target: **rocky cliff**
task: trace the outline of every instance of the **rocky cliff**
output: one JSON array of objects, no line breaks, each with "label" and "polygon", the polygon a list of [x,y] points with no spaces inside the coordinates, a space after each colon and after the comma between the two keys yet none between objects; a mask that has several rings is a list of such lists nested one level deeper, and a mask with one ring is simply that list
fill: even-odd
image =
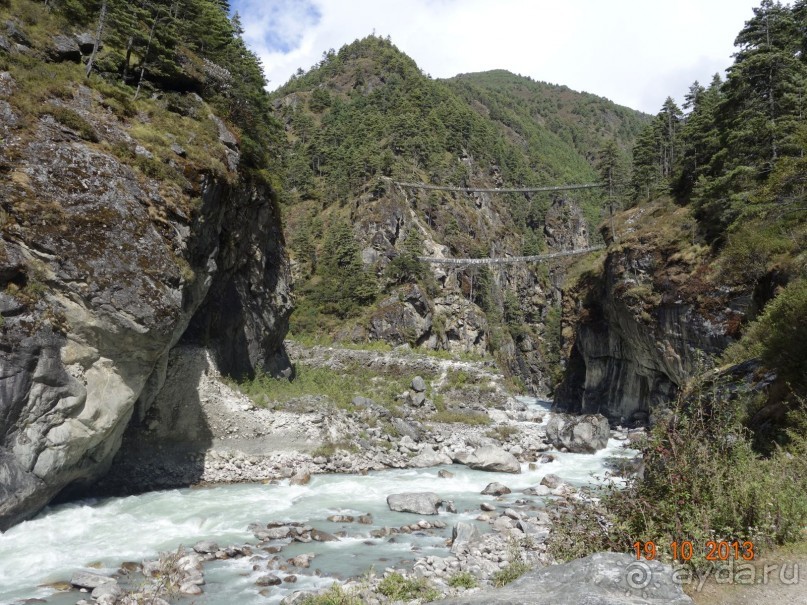
[{"label": "rocky cliff", "polygon": [[720,268],[712,265],[713,255],[709,248],[694,241],[693,221],[688,211],[664,200],[630,209],[605,226],[605,236],[610,245],[606,253],[583,261],[577,268],[578,281],[565,292],[563,306],[563,347],[567,365],[564,379],[556,394],[556,403],[561,408],[572,412],[601,413],[616,422],[647,422],[654,406],[670,402],[685,381],[708,364],[732,342],[746,316],[754,311],[754,297],[744,288],[721,283]]},{"label": "rocky cliff", "polygon": [[[147,135],[168,112],[159,100],[150,101],[148,107],[125,116],[112,92],[69,81],[47,97],[37,114],[26,110],[31,98],[15,72],[0,73],[0,262],[0,530],[30,516],[63,491],[94,481],[107,470],[132,419],[142,419],[164,383],[170,350],[183,339],[204,344],[220,354],[223,370],[241,375],[260,367],[279,372],[286,364],[282,344],[290,312],[289,277],[278,209],[269,186],[238,174],[238,139],[199,97],[187,99],[197,115],[193,131],[176,115],[173,128],[159,122],[160,137]],[[160,155],[170,143],[171,155]]]}]

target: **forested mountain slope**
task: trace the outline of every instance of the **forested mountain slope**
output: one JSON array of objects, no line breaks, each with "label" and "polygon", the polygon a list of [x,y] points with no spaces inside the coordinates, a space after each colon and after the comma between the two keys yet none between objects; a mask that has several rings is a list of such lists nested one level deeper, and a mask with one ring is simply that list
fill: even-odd
[{"label": "forested mountain slope", "polygon": [[602,150],[611,147],[610,165],[626,165],[634,136],[647,117],[596,97],[537,83],[502,71],[439,81],[424,75],[413,61],[386,40],[372,36],[324,54],[321,62],[273,93],[275,113],[285,123],[289,146],[284,194],[284,218],[295,267],[297,302],[292,328],[296,334],[322,332],[341,339],[386,342],[477,353],[498,352],[507,366],[533,386],[546,386],[546,359],[557,361],[557,334],[547,338],[545,326],[559,300],[560,275],[546,267],[431,269],[416,261],[416,255],[475,257],[535,254],[545,250],[581,247],[587,245],[591,226],[601,219],[604,191],[567,194],[470,194],[412,190],[396,186],[391,181],[411,181],[458,186],[510,187],[599,182]]},{"label": "forested mountain slope", "polygon": [[[746,560],[775,545],[804,541],[807,518],[807,257],[807,123],[804,119],[804,92],[807,79],[807,3],[801,0],[789,5],[763,0],[736,38],[737,52],[724,80],[716,76],[707,88],[696,82],[689,89],[683,110],[670,97],[636,142],[628,208],[602,226],[610,245],[602,262],[585,268],[564,299],[564,348],[570,360],[555,403],[574,411],[601,411],[616,421],[650,422],[652,430],[643,444],[643,472],[623,490],[615,490],[601,498],[603,508],[575,510],[575,521],[553,535],[549,549],[570,558],[605,549],[621,551],[636,543],[740,541]],[[692,566],[710,565],[696,545]]]}]

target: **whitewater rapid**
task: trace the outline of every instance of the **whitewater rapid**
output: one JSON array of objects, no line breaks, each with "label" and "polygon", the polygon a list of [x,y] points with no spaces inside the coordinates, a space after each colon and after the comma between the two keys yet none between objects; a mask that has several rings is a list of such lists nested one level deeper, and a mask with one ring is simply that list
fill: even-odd
[{"label": "whitewater rapid", "polygon": [[[91,565],[94,571],[113,573],[124,561],[138,561],[203,540],[212,540],[222,546],[255,543],[249,524],[277,521],[304,522],[326,532],[347,531],[349,536],[337,542],[292,544],[282,549],[284,559],[303,553],[317,553],[310,570],[298,575],[298,582],[277,587],[268,598],[259,595],[249,558],[211,563],[205,567],[205,592],[193,602],[206,605],[275,604],[292,591],[319,588],[329,585],[333,580],[314,573],[343,578],[360,575],[372,567],[378,570],[430,554],[447,556],[445,541],[456,521],[476,519],[481,501],[493,502],[496,498],[479,494],[489,482],[499,481],[514,491],[504,498],[510,501],[524,497],[520,490],[536,485],[550,472],[577,486],[604,480],[609,459],[631,457],[638,452],[623,448],[624,442],[611,439],[606,448],[594,454],[553,453],[557,458],[532,470],[525,463],[519,475],[475,471],[459,465],[417,469],[379,471],[363,475],[314,475],[308,485],[270,484],[245,484],[158,491],[135,496],[80,501],[47,508],[34,519],[19,524],[0,536],[0,604],[36,597],[47,598],[51,604],[75,603],[76,595],[59,594],[42,584],[68,580],[75,570]],[[387,538],[370,538],[370,531],[382,527],[397,527],[420,520],[421,516],[389,511],[385,499],[390,493],[432,491],[456,503],[458,514],[441,513],[438,518],[448,526],[435,536],[399,535],[392,544]],[[325,519],[332,514],[358,515],[372,513],[374,525],[334,524]],[[545,408],[547,402],[521,397],[530,407]],[[444,467],[455,475],[450,478],[437,478],[437,472]]]}]

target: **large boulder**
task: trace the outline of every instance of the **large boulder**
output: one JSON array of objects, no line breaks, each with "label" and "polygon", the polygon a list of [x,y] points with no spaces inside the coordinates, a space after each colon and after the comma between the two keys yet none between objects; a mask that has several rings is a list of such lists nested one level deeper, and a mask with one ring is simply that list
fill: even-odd
[{"label": "large boulder", "polygon": [[560,414],[552,416],[546,426],[546,436],[549,442],[558,449],[565,448],[570,452],[581,453],[592,453],[606,447],[610,434],[610,429],[608,421],[604,416],[597,414],[591,414],[579,416]]},{"label": "large boulder", "polygon": [[655,562],[637,561],[633,555],[622,553],[598,553],[560,565],[553,565],[528,573],[503,588],[486,590],[435,602],[444,605],[570,605],[693,605],[692,599],[685,594],[680,583],[673,576],[673,570],[670,566]]},{"label": "large boulder", "polygon": [[49,51],[50,56],[56,61],[67,61],[80,62],[82,55],[81,50],[78,43],[74,38],[64,35],[56,35],[53,39],[51,47]]},{"label": "large boulder", "polygon": [[409,466],[416,468],[422,468],[435,466],[452,464],[452,460],[449,456],[442,452],[436,451],[430,447],[424,447],[424,449],[416,456],[409,460]]},{"label": "large boulder", "polygon": [[481,493],[483,495],[488,495],[499,496],[511,493],[511,490],[506,486],[498,482],[494,482],[487,485]]},{"label": "large boulder", "polygon": [[480,533],[476,525],[466,522],[459,521],[461,522],[456,523],[452,531],[452,539],[451,552],[456,553],[461,549],[463,545],[472,542],[480,536]]},{"label": "large boulder", "polygon": [[387,503],[390,510],[397,512],[406,512],[424,515],[438,515],[438,508],[443,501],[441,497],[432,492],[422,492],[420,493],[408,493],[394,494],[387,497]]},{"label": "large boulder", "polygon": [[520,464],[516,458],[510,453],[496,446],[484,446],[475,450],[466,460],[465,464],[472,469],[493,472],[520,473],[521,469]]}]

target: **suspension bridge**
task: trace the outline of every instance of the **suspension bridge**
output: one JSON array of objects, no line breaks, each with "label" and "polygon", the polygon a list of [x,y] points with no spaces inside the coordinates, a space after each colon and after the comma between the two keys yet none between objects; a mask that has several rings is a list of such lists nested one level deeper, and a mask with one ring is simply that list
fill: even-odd
[{"label": "suspension bridge", "polygon": [[468,188],[436,185],[421,183],[404,182],[392,181],[393,184],[406,188],[457,192],[466,193],[522,193],[549,192],[586,189],[601,188],[608,185],[600,183],[574,184],[568,185],[516,188]]},{"label": "suspension bridge", "polygon": [[[488,265],[500,265],[521,264],[542,262],[554,259],[584,254],[603,249],[603,245],[579,249],[536,255],[481,258],[462,258],[423,256],[417,257],[420,261],[432,264],[455,266]],[[535,187],[513,188],[490,188],[456,187],[421,183],[393,181],[389,179],[393,184],[403,188],[457,192],[464,193],[525,193],[548,192],[592,189],[606,187],[606,183],[590,183]]]},{"label": "suspension bridge", "polygon": [[523,256],[480,258],[462,258],[419,256],[419,260],[427,263],[457,266],[480,265],[503,265],[540,262],[565,257],[584,254],[599,250],[604,249],[604,246],[595,246],[574,250],[564,251],[539,255]]}]

